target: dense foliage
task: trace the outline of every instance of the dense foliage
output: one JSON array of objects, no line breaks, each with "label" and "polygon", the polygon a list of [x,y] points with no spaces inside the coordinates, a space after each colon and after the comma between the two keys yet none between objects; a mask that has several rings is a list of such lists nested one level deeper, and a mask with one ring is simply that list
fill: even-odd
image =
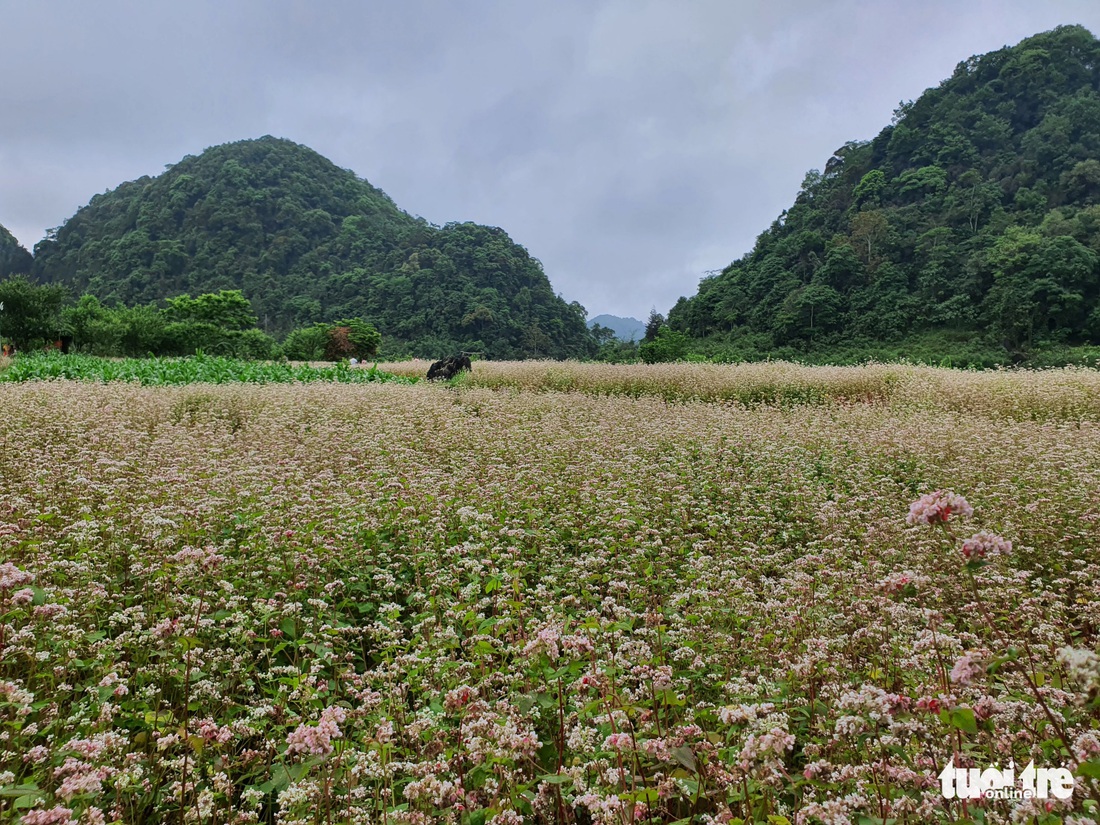
[{"label": "dense foliage", "polygon": [[670,326],[694,337],[702,351],[762,354],[781,348],[807,352],[858,341],[901,342],[934,332],[964,346],[976,339],[1019,358],[1045,344],[1097,343],[1100,333],[1100,43],[1083,27],[1066,26],[959,64],[952,77],[897,110],[894,122],[871,141],[847,143],[827,163],[824,172],[810,171],[793,206],[759,237],[752,252],[701,284],[697,296],[680,300],[669,314]]},{"label": "dense foliage", "polygon": [[383,335],[388,354],[410,353],[436,357],[457,350],[477,351],[493,357],[584,356],[593,350],[581,307],[556,297],[540,264],[500,229],[462,222],[437,227],[403,213],[383,192],[307,148],[285,140],[267,137],[218,146],[184,159],[156,178],[143,177],[97,197],[35,247],[35,271],[40,279],[91,293],[107,304],[140,305],[177,296],[239,289],[251,302],[263,330],[279,338],[295,328],[345,318],[362,318],[374,324]]},{"label": "dense foliage", "polygon": [[20,349],[41,347],[61,334],[63,324],[61,315],[69,294],[64,287],[53,285],[36,285],[20,274],[0,281],[0,304],[3,308],[0,312],[0,343],[13,343]]},{"label": "dense foliage", "polygon": [[26,273],[30,271],[32,263],[32,256],[5,227],[0,226],[0,278],[4,278],[14,274]]},{"label": "dense foliage", "polygon": [[359,318],[341,319],[330,324],[318,323],[293,331],[281,345],[257,327],[258,321],[249,301],[239,290],[228,290],[196,296],[183,295],[165,300],[166,306],[107,306],[88,293],[69,304],[67,290],[60,285],[37,285],[22,275],[0,281],[0,302],[6,314],[0,317],[0,341],[21,352],[59,345],[78,353],[99,356],[185,356],[203,353],[246,359],[271,359],[281,357],[305,361],[367,359],[377,355],[382,339],[375,327]]}]

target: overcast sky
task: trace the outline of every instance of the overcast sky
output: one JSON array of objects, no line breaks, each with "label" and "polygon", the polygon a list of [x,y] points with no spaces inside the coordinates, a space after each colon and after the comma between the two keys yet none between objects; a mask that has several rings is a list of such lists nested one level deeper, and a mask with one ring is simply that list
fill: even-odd
[{"label": "overcast sky", "polygon": [[590,310],[644,318],[652,306],[665,313],[680,295],[692,295],[701,276],[742,256],[794,197],[808,168],[822,168],[834,150],[848,140],[873,138],[898,106],[948,76],[959,61],[1068,22],[1100,32],[1100,2],[1092,0],[806,0],[552,0],[393,0],[370,2],[235,0],[48,2],[0,0],[0,220],[29,248],[96,194],[223,142],[271,134],[303,143],[386,191],[402,209],[437,223],[467,219],[501,227],[542,261],[556,291]]}]

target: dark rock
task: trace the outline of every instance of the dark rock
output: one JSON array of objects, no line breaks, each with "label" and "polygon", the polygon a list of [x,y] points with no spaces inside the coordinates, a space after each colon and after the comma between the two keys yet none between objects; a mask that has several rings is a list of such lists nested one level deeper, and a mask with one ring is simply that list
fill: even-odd
[{"label": "dark rock", "polygon": [[449,380],[464,371],[471,371],[472,367],[469,357],[464,355],[447,357],[432,364],[428,371],[427,376],[428,380]]}]

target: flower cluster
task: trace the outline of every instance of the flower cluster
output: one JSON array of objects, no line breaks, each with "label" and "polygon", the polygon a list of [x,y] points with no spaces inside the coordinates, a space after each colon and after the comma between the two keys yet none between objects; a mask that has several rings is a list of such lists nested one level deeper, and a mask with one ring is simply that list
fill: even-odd
[{"label": "flower cluster", "polygon": [[287,754],[306,754],[326,756],[334,751],[332,740],[343,736],[338,725],[343,723],[347,717],[346,710],[337,706],[328,706],[322,713],[317,725],[300,724],[287,738]]},{"label": "flower cluster", "polygon": [[979,658],[971,651],[956,660],[950,673],[950,682],[963,686],[970,684],[977,677],[984,674],[985,670]]},{"label": "flower cluster", "polygon": [[963,497],[952,492],[939,490],[926,494],[910,505],[909,512],[906,520],[909,525],[947,523],[953,516],[962,517],[968,517],[973,515],[973,509]]},{"label": "flower cluster", "polygon": [[20,569],[10,562],[0,563],[0,590],[9,590],[33,582],[35,578],[35,574]]}]

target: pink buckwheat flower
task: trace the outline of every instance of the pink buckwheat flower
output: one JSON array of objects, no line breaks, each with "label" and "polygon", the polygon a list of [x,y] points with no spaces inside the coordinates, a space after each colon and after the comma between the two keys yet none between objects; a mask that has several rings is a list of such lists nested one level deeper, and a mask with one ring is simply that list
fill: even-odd
[{"label": "pink buckwheat flower", "polygon": [[454,712],[465,706],[478,697],[477,689],[466,685],[461,685],[445,695],[443,705],[445,710],[449,712]]},{"label": "pink buckwheat flower", "polygon": [[23,825],[69,825],[75,821],[72,817],[72,810],[61,806],[57,806],[48,810],[38,810],[32,811],[23,815],[22,820]]},{"label": "pink buckwheat flower", "polygon": [[984,670],[978,662],[975,654],[971,652],[967,652],[955,662],[950,674],[950,679],[953,683],[965,686],[970,684],[974,678],[982,674]]},{"label": "pink buckwheat flower", "polygon": [[331,706],[322,711],[320,720],[316,726],[309,726],[303,723],[298,726],[287,738],[288,747],[287,754],[306,753],[317,755],[328,755],[334,751],[331,740],[343,736],[337,724],[345,722],[346,716],[346,710],[336,706]]},{"label": "pink buckwheat flower", "polygon": [[1095,758],[1100,755],[1100,739],[1094,733],[1084,733],[1076,739],[1073,745],[1073,752],[1078,761],[1084,761]]},{"label": "pink buckwheat flower", "polygon": [[394,737],[394,729],[392,721],[384,719],[379,723],[375,737],[379,743],[384,744],[392,742]]},{"label": "pink buckwheat flower", "polygon": [[233,737],[232,729],[228,726],[219,726],[211,719],[203,719],[198,724],[198,734],[206,741],[211,742],[215,741],[220,744],[224,744],[230,741]]},{"label": "pink buckwheat flower", "polygon": [[536,656],[544,651],[551,661],[556,661],[560,656],[559,641],[561,637],[559,629],[554,626],[546,626],[538,631],[536,637],[527,643],[522,652],[524,656]]},{"label": "pink buckwheat flower", "polygon": [[633,737],[627,733],[613,733],[606,738],[604,744],[604,749],[611,750],[629,750],[633,749]]},{"label": "pink buckwheat flower", "polygon": [[9,590],[15,587],[32,583],[35,578],[34,574],[21,570],[10,562],[5,562],[0,565],[0,590]]},{"label": "pink buckwheat flower", "polygon": [[965,540],[961,549],[962,554],[967,561],[983,559],[989,556],[1010,553],[1012,548],[1011,542],[986,531],[982,531]]},{"label": "pink buckwheat flower", "polygon": [[931,493],[923,495],[920,499],[910,505],[910,510],[906,520],[909,525],[945,523],[953,516],[966,517],[973,515],[973,509],[963,497],[952,492],[938,490]]}]

